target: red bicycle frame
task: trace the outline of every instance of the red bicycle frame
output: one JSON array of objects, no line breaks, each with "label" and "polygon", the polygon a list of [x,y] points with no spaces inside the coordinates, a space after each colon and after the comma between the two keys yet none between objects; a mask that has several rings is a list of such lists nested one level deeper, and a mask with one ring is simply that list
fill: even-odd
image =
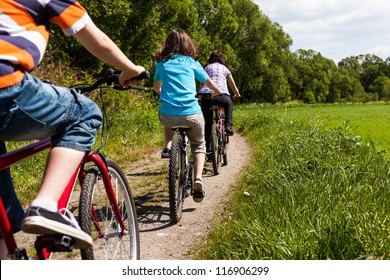
[{"label": "red bicycle frame", "polygon": [[[108,198],[122,230],[122,234],[126,234],[125,227],[121,214],[119,210],[114,191],[112,187],[110,176],[105,163],[101,156],[99,154],[92,152],[88,152],[85,156],[82,162],[72,176],[65,189],[58,203],[58,209],[65,208],[67,207],[74,187],[78,178],[81,186],[84,176],[84,167],[86,163],[93,162],[101,172],[102,177]],[[51,142],[50,138],[46,138],[2,155],[0,155],[0,170],[6,169],[16,163],[45,150],[51,148]],[[0,229],[2,234],[9,254],[14,254],[17,249],[17,245],[14,237],[8,217],[1,198],[0,199]],[[38,252],[36,259],[40,254],[45,259],[49,258],[50,254],[44,248],[42,252]],[[98,222],[95,222],[95,226],[97,226]]]},{"label": "red bicycle frame", "polygon": [[[223,130],[224,132],[224,121],[225,123],[224,116],[224,108],[220,105],[212,105],[210,109],[214,111],[215,112],[214,117],[214,121],[215,123],[219,124],[219,130],[221,134]],[[229,143],[229,136],[225,135],[226,139],[226,143]],[[224,137],[224,135],[221,135],[219,136]],[[220,118],[220,122],[219,120]]]}]

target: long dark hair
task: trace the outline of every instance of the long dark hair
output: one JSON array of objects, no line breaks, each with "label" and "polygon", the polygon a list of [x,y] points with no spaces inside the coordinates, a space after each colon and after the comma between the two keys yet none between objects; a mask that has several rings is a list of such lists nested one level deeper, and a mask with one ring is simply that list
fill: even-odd
[{"label": "long dark hair", "polygon": [[196,60],[199,59],[199,55],[197,49],[195,45],[187,33],[180,29],[173,29],[168,35],[164,43],[157,52],[155,56],[155,60],[159,60],[164,61],[169,59],[172,55],[176,54],[180,54],[184,55],[189,56]]},{"label": "long dark hair", "polygon": [[228,68],[229,68],[225,60],[224,55],[223,53],[217,50],[214,50],[210,55],[210,56],[206,64],[206,66],[213,63],[217,62],[221,64],[222,64]]}]

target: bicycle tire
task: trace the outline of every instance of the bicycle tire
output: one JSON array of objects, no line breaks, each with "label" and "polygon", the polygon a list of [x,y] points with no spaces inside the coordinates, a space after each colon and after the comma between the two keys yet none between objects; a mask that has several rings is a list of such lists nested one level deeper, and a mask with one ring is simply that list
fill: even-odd
[{"label": "bicycle tire", "polygon": [[[82,185],[80,197],[80,213],[79,219],[81,229],[92,236],[93,240],[93,246],[87,249],[81,250],[81,258],[88,260],[98,259],[133,260],[138,260],[140,257],[140,241],[137,215],[133,197],[126,178],[121,168],[113,161],[107,158],[107,165],[116,199],[126,227],[127,234],[123,235],[107,196],[103,181],[99,176],[100,170],[93,164],[86,172]],[[96,222],[99,226],[94,226]]]},{"label": "bicycle tire", "polygon": [[220,172],[221,165],[220,148],[220,141],[218,138],[218,128],[216,123],[213,123],[211,129],[210,144],[211,151],[211,155],[213,170],[214,175],[218,175]]},{"label": "bicycle tire", "polygon": [[186,197],[185,182],[186,173],[183,169],[185,162],[184,154],[182,150],[182,138],[179,134],[175,134],[172,139],[172,143],[170,155],[169,168],[168,172],[169,188],[169,195],[170,217],[173,222],[176,223],[180,221],[182,216],[182,212],[184,201],[185,195]]},{"label": "bicycle tire", "polygon": [[222,139],[222,148],[221,150],[222,154],[223,162],[222,166],[226,166],[228,163],[227,149],[228,137],[226,134],[225,130],[225,126],[223,124],[222,127],[222,133],[221,131]]}]

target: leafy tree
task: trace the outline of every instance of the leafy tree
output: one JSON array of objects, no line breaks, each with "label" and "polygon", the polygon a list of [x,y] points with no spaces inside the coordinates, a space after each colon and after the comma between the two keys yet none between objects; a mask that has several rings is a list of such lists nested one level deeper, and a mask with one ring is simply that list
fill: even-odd
[{"label": "leafy tree", "polygon": [[[359,96],[363,96],[365,100],[370,100],[368,101],[376,100],[379,95],[383,97],[384,92],[380,93],[381,87],[379,84],[383,79],[378,81],[374,84],[377,78],[385,75],[385,73],[390,73],[388,72],[386,63],[382,59],[375,55],[367,54],[365,55],[353,56],[346,58],[339,62],[339,68],[347,69],[351,76],[359,80],[361,87],[358,86],[354,88],[357,90],[353,95],[355,97]],[[361,88],[363,87],[364,94]]]},{"label": "leafy tree", "polygon": [[[388,79],[390,79],[390,58],[384,60],[373,54],[346,57],[337,64],[314,50],[299,50],[293,53],[289,50],[293,40],[284,31],[282,26],[271,21],[252,0],[79,0],[85,6],[95,23],[117,43],[127,56],[136,63],[143,65],[153,73],[155,65],[152,57],[170,31],[176,27],[184,29],[193,39],[197,45],[201,55],[200,62],[204,64],[212,50],[217,49],[224,53],[238,86],[243,94],[243,99],[249,102],[285,102],[291,100],[300,100],[308,103],[327,102],[389,100],[390,96],[388,92]],[[49,54],[43,63],[60,61],[66,65],[93,73],[98,73],[107,66],[91,55],[71,37],[65,37],[58,28],[54,27],[48,49]]]},{"label": "leafy tree", "polygon": [[370,87],[370,91],[375,93],[378,94],[378,98],[381,100],[390,100],[390,78],[386,76],[378,76],[373,83],[372,83]]},{"label": "leafy tree", "polygon": [[382,75],[381,71],[381,67],[383,63],[382,59],[375,55],[368,54],[366,55],[360,55],[358,58],[360,62],[361,67],[360,80],[362,84],[366,91],[367,92],[369,92],[370,87],[378,76]]},{"label": "leafy tree", "polygon": [[336,70],[336,66],[332,60],[324,58],[321,54],[313,50],[305,50],[301,49],[296,52],[298,56],[299,60],[298,67],[298,74],[302,82],[300,90],[297,94],[297,98],[309,103],[319,102],[321,103],[325,102],[330,99],[328,97],[333,74]]},{"label": "leafy tree", "polygon": [[[131,2],[123,0],[117,0],[113,1],[105,0],[80,0],[80,2],[87,10],[89,14],[96,24],[101,29],[111,37],[115,43],[122,47],[126,44],[126,32],[125,28],[127,20],[133,12]],[[58,60],[67,60],[71,66],[75,66],[87,69],[92,72],[100,72],[104,64],[90,54],[72,37],[67,37],[63,35],[61,30],[56,26],[54,26],[48,50],[52,57]]]}]

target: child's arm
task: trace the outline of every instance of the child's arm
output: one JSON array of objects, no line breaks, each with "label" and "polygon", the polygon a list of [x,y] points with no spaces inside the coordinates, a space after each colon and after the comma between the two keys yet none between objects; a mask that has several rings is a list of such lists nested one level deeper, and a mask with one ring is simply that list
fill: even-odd
[{"label": "child's arm", "polygon": [[212,98],[218,96],[222,94],[222,93],[214,81],[210,78],[208,78],[205,82],[206,86],[210,89],[214,91],[213,92],[211,96]]},{"label": "child's arm", "polygon": [[160,94],[161,90],[162,81],[161,80],[159,81],[154,82],[153,86],[154,90],[155,93]]}]

